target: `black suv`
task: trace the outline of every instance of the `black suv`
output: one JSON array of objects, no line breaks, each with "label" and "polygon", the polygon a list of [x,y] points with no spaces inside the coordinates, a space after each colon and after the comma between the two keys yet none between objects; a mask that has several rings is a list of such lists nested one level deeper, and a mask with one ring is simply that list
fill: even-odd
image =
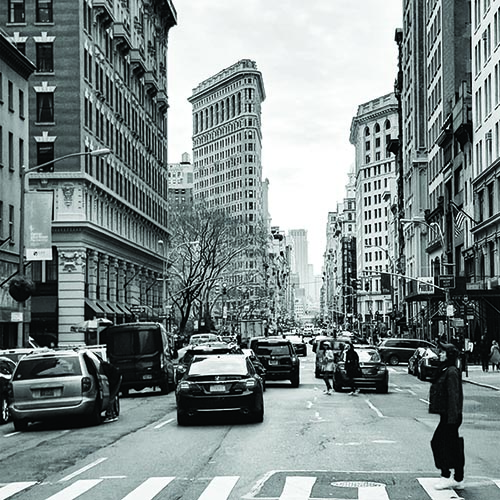
[{"label": "black suv", "polygon": [[253,339],[252,344],[252,348],[266,369],[266,380],[290,380],[293,387],[298,387],[300,383],[300,362],[293,345],[291,341],[286,339],[269,337],[267,338]]},{"label": "black suv", "polygon": [[413,355],[417,348],[422,347],[426,348],[431,347],[435,347],[434,344],[424,340],[419,339],[397,338],[389,338],[382,341],[378,346],[381,358],[383,362],[394,366],[399,364],[401,362],[408,362],[411,356]]}]

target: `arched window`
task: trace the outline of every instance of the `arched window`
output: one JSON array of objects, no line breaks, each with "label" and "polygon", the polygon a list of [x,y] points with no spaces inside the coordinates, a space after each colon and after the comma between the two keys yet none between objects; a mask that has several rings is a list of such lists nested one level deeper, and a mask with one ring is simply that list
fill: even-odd
[{"label": "arched window", "polygon": [[366,127],[364,132],[365,136],[369,136],[370,134],[370,132],[369,127]]},{"label": "arched window", "polygon": [[385,122],[385,128],[386,130],[391,128],[391,125],[390,120],[387,119]]},{"label": "arched window", "polygon": [[378,122],[375,125],[374,129],[375,133],[379,133],[380,131],[380,126]]}]

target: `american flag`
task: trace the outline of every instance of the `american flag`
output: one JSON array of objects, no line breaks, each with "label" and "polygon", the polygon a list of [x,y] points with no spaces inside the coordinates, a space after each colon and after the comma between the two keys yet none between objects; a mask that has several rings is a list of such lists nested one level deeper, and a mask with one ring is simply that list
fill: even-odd
[{"label": "american flag", "polygon": [[463,232],[464,228],[464,223],[466,215],[464,211],[453,205],[454,210],[455,208],[454,225],[454,231],[455,237],[459,237]]}]

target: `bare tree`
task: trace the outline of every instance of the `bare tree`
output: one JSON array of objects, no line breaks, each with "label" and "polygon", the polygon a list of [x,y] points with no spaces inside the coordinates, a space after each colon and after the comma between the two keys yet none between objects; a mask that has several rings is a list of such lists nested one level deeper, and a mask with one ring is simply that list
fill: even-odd
[{"label": "bare tree", "polygon": [[203,318],[207,327],[213,326],[212,318],[213,308],[222,292],[221,288],[223,282],[226,286],[226,290],[236,289],[240,284],[255,280],[255,276],[259,274],[259,269],[253,269],[251,273],[239,271],[238,264],[245,257],[251,256],[261,261],[265,247],[262,243],[263,235],[261,229],[250,234],[236,218],[227,215],[224,211],[210,210],[202,205],[195,208],[171,212],[170,219],[171,230],[173,235],[170,243],[167,263],[170,298],[179,319],[179,331],[184,332],[189,319],[193,314],[198,318]]}]

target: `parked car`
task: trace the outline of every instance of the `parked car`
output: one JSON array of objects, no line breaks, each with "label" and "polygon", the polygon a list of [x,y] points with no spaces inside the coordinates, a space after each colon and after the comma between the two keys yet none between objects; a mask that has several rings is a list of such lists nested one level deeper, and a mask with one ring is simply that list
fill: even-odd
[{"label": "parked car", "polygon": [[[103,360],[90,350],[82,349],[54,351],[27,355],[20,359],[9,384],[9,408],[16,431],[23,431],[27,429],[29,422],[48,420],[59,418],[83,417],[93,424],[100,424],[109,402],[109,382],[103,370]],[[119,402],[114,408],[119,413]]]},{"label": "parked car", "polygon": [[10,414],[8,406],[8,385],[11,380],[14,371],[16,366],[16,363],[10,359],[5,357],[0,357],[0,424],[4,424],[7,423],[10,417]]},{"label": "parked car", "polygon": [[150,387],[159,387],[162,393],[166,394],[175,387],[174,357],[176,356],[174,336],[168,336],[165,328],[162,324],[154,322],[137,322],[109,326],[101,332],[101,338],[105,342],[109,361],[120,370],[122,377],[121,391],[123,395],[128,395],[130,389],[140,390]]},{"label": "parked car", "polygon": [[242,350],[244,355],[251,361],[255,368],[257,372],[261,377],[263,382],[263,390],[266,391],[266,369],[263,364],[252,349],[243,348]]},{"label": "parked car", "polygon": [[435,347],[433,343],[420,339],[394,338],[385,338],[378,346],[382,360],[387,363],[393,366],[397,365],[402,362],[407,363],[417,348],[422,347]]},{"label": "parked car", "polygon": [[[378,350],[376,347],[356,345],[355,349],[358,354],[360,366],[362,373],[362,377],[356,378],[354,380],[357,388],[374,388],[377,392],[384,393],[388,393],[389,381],[389,375],[387,367],[382,361]],[[345,387],[350,387],[350,383],[345,370],[345,359],[347,351],[343,351],[338,362],[336,363],[335,367],[333,384],[336,391],[340,391]]]},{"label": "parked car", "polygon": [[286,338],[291,341],[293,345],[298,356],[307,356],[307,345],[302,336],[296,335],[287,335]]},{"label": "parked car", "polygon": [[418,370],[417,375],[420,380],[430,380],[434,379],[440,363],[439,360],[438,348],[426,348],[419,361],[418,366]]},{"label": "parked car", "polygon": [[177,413],[177,421],[179,425],[186,425],[191,419],[197,415],[209,412],[238,412],[257,422],[262,422],[264,417],[263,381],[256,371],[255,367],[245,355],[227,354],[212,356],[195,356],[190,364],[186,373],[178,385],[176,391]]},{"label": "parked car", "polygon": [[416,376],[418,375],[418,364],[422,356],[426,349],[426,348],[422,347],[418,347],[414,352],[408,361],[408,374],[410,374]]},{"label": "parked car", "polygon": [[300,362],[293,345],[290,340],[277,337],[269,337],[260,339],[252,343],[252,349],[259,358],[266,370],[266,380],[290,380],[293,387],[298,387],[300,383]]},{"label": "parked car", "polygon": [[199,355],[208,355],[231,354],[242,354],[243,352],[239,346],[235,345],[231,345],[221,341],[218,342],[206,343],[190,346],[185,349],[183,354],[179,359],[176,366],[176,384],[180,381],[186,372],[194,356]]}]

